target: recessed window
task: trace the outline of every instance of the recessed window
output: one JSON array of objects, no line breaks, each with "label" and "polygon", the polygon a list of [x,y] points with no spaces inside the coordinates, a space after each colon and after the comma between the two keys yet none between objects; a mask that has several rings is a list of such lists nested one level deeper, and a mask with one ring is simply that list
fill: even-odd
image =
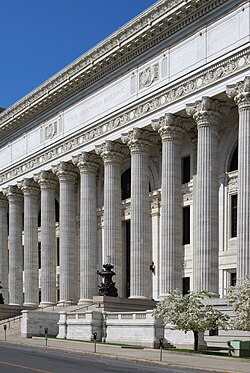
[{"label": "recessed window", "polygon": [[231,238],[236,237],[237,237],[237,194],[231,196]]},{"label": "recessed window", "polygon": [[183,289],[183,295],[188,294],[190,290],[190,277],[184,277],[183,279],[182,277]]},{"label": "recessed window", "polygon": [[41,269],[41,242],[38,242],[38,268]]},{"label": "recessed window", "polygon": [[188,206],[183,208],[183,245],[188,244],[190,244],[190,206]]},{"label": "recessed window", "polygon": [[130,168],[124,172],[121,176],[121,188],[122,200],[126,199],[131,197],[131,168]]},{"label": "recessed window", "polygon": [[236,284],[236,270],[235,272],[231,272],[230,275],[230,286],[235,286]]},{"label": "recessed window", "polygon": [[233,171],[238,170],[238,147],[237,145],[232,156],[231,161],[229,166],[229,170],[228,170],[229,172]]},{"label": "recessed window", "polygon": [[190,181],[190,156],[189,156],[182,158],[182,184],[187,183]]}]

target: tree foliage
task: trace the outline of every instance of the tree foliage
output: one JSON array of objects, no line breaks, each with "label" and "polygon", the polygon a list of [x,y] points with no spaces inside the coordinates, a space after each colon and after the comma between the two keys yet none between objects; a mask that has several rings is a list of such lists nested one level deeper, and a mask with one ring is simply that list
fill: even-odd
[{"label": "tree foliage", "polygon": [[[207,293],[193,292],[183,295],[177,290],[167,295],[165,299],[159,302],[155,311],[155,316],[163,316],[166,325],[169,323],[174,325],[177,329],[185,331],[183,332],[193,331],[195,339],[197,337],[198,332],[202,332],[219,327],[226,329],[228,320],[228,316],[215,309],[213,306],[205,304],[201,301],[210,295]],[[195,349],[197,349],[197,341],[195,340]]]},{"label": "tree foliage", "polygon": [[234,286],[231,286],[228,290],[227,297],[226,297],[228,301],[232,306],[235,312],[235,318],[233,322],[233,327],[238,330],[250,331],[250,279],[246,277],[246,279],[241,281]]}]

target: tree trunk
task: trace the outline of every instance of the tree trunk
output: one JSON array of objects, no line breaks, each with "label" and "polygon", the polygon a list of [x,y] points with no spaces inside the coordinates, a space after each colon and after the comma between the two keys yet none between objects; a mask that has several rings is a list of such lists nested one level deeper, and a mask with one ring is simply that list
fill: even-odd
[{"label": "tree trunk", "polygon": [[198,331],[194,331],[193,329],[194,339],[194,350],[197,351],[198,351]]}]

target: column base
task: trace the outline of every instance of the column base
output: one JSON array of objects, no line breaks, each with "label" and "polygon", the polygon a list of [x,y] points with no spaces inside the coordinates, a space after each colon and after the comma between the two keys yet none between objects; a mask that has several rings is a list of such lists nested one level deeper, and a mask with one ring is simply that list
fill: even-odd
[{"label": "column base", "polygon": [[136,299],[141,300],[139,299],[146,300],[151,300],[153,299],[145,296],[131,296],[127,299]]},{"label": "column base", "polygon": [[43,308],[44,307],[55,306],[58,304],[54,302],[42,301],[41,303],[40,301],[39,307]]},{"label": "column base", "polygon": [[57,306],[62,307],[67,306],[71,306],[77,304],[70,300],[60,300],[57,304]]},{"label": "column base", "polygon": [[84,306],[88,306],[93,304],[93,299],[80,299],[77,304],[77,305]]},{"label": "column base", "polygon": [[33,307],[37,307],[38,309],[39,305],[37,303],[27,302],[26,302],[22,304],[24,305],[22,306]]}]

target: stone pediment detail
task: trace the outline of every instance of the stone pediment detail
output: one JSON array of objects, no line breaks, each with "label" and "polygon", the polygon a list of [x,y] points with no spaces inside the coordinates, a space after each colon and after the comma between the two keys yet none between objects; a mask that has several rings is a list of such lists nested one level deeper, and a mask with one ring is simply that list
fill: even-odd
[{"label": "stone pediment detail", "polygon": [[201,72],[181,81],[173,87],[168,87],[163,91],[154,95],[129,109],[123,111],[119,114],[106,121],[103,121],[91,129],[88,129],[75,137],[68,140],[64,139],[62,142],[57,144],[54,148],[32,158],[28,161],[24,162],[19,162],[18,166],[0,174],[0,183],[3,183],[21,175],[34,168],[36,168],[53,159],[59,158],[62,155],[77,150],[85,144],[90,143],[102,136],[118,128],[124,127],[140,119],[168,106],[168,105],[202,89],[229,76],[250,66],[250,47],[225,60],[215,64]]},{"label": "stone pediment detail", "polygon": [[[160,0],[153,6],[149,8],[137,17],[128,23],[102,42],[77,59],[32,92],[0,114],[0,131],[12,131],[21,126],[26,121],[36,117],[47,109],[53,107],[64,99],[72,96],[138,56],[142,53],[183,29],[220,6],[229,1],[227,0],[191,0],[184,2],[181,0]],[[244,1],[240,0],[239,3]]]}]

